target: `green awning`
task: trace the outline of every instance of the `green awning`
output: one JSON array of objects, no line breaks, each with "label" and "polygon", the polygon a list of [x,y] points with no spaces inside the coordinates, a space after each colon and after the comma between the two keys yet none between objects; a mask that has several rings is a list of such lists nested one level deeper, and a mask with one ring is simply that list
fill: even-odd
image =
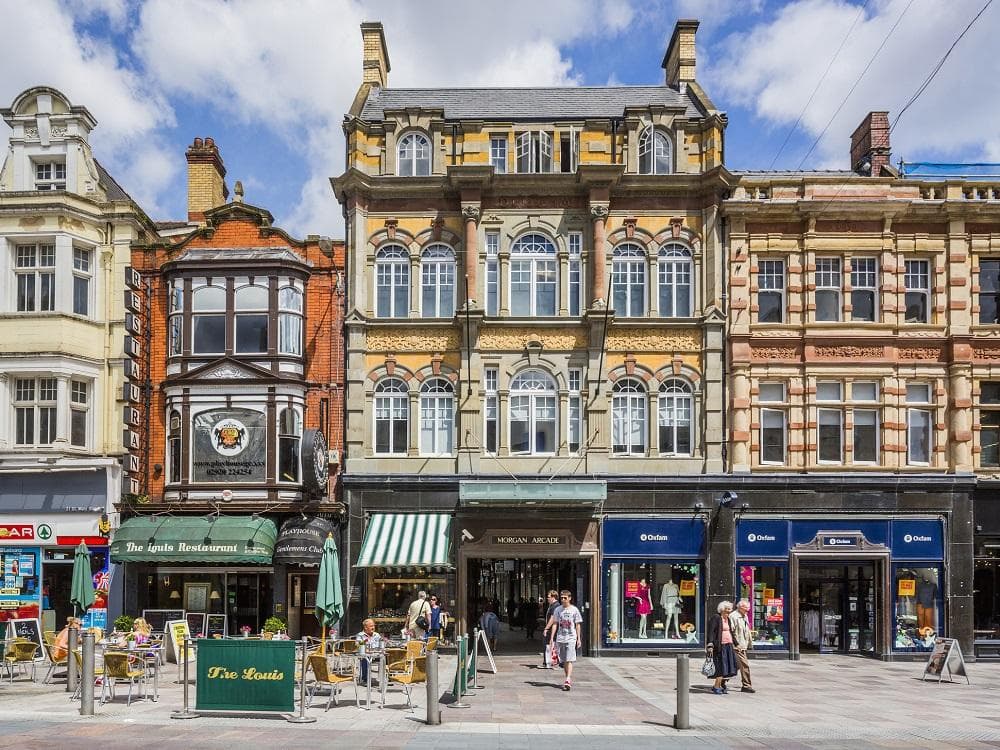
[{"label": "green awning", "polygon": [[115,562],[174,562],[271,564],[277,535],[276,525],[270,520],[251,516],[186,517],[164,516],[144,516],[127,519],[115,532],[110,547],[111,560]]},{"label": "green awning", "polygon": [[450,531],[451,515],[432,513],[428,514],[374,514],[369,521],[356,567],[401,567],[406,566],[451,567],[450,550]]}]

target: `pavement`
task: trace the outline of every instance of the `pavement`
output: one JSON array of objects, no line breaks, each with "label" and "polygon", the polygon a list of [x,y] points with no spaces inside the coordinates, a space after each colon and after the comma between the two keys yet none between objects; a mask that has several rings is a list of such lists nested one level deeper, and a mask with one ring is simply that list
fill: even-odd
[{"label": "pavement", "polygon": [[737,688],[726,696],[714,696],[699,673],[700,659],[690,659],[690,731],[671,728],[675,707],[676,661],[671,657],[581,659],[575,668],[572,692],[561,691],[562,671],[538,669],[535,655],[498,655],[496,675],[480,667],[479,688],[463,700],[470,708],[451,708],[450,681],[456,664],[452,655],[441,659],[442,725],[426,726],[426,691],[415,690],[416,711],[410,712],[399,689],[390,690],[386,708],[358,709],[351,688],[341,694],[340,705],[325,711],[325,697],[306,712],[318,720],[311,724],[290,724],[281,719],[207,716],[189,720],[171,720],[170,713],[182,707],[182,686],[176,683],[176,667],[170,664],[161,675],[160,701],[139,701],[126,708],[122,689],[116,702],[97,707],[95,717],[80,717],[63,684],[44,685],[22,678],[0,684],[0,748],[127,747],[242,748],[366,748],[562,750],[612,747],[622,741],[632,750],[669,746],[700,748],[1000,748],[1000,662],[967,665],[972,684],[921,682],[922,664],[913,662],[884,663],[857,657],[813,655],[796,662],[757,659],[751,663],[756,694],[738,693],[738,678],[731,682]]}]

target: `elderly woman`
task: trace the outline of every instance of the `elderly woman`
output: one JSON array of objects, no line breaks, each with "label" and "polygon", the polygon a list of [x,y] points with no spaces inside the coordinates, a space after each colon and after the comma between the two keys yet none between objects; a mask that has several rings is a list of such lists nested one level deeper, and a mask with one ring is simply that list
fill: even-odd
[{"label": "elderly woman", "polygon": [[715,667],[713,693],[719,695],[727,693],[726,680],[738,674],[738,665],[734,647],[734,639],[730,624],[730,615],[733,609],[733,604],[729,601],[723,601],[717,606],[718,613],[709,618],[706,634],[706,653],[708,657],[713,659]]}]

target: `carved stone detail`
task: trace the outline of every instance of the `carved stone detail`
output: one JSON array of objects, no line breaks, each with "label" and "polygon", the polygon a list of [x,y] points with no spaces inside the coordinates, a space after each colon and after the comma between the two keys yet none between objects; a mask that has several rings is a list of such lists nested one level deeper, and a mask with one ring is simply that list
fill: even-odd
[{"label": "carved stone detail", "polygon": [[671,352],[698,352],[701,348],[701,339],[700,332],[690,331],[660,331],[635,328],[624,328],[609,331],[605,347],[608,351]]},{"label": "carved stone detail", "polygon": [[775,347],[753,347],[751,351],[751,356],[753,360],[762,361],[781,359],[799,359],[799,353],[797,347],[780,346]]},{"label": "carved stone detail", "polygon": [[366,347],[368,351],[385,352],[430,351],[439,352],[460,349],[459,333],[451,330],[438,331],[426,330],[389,330],[370,330],[367,334]]},{"label": "carved stone detail", "polygon": [[246,370],[233,365],[222,365],[207,372],[202,376],[206,379],[247,379],[252,377],[252,374]]},{"label": "carved stone detail", "polygon": [[481,212],[479,207],[474,205],[467,205],[462,207],[462,214],[464,219],[478,222],[480,218]]},{"label": "carved stone detail", "polygon": [[38,127],[25,127],[24,131],[26,139],[33,140],[38,140],[39,138]]},{"label": "carved stone detail", "polygon": [[1000,360],[1000,349],[994,349],[974,348],[974,359],[979,360],[986,360],[990,361],[995,360]]},{"label": "carved stone detail", "polygon": [[496,330],[483,330],[479,337],[479,346],[481,350],[498,350],[519,351],[524,349],[532,342],[539,342],[545,350],[571,350],[588,348],[587,331],[566,328],[546,329],[528,328],[505,328]]},{"label": "carved stone detail", "polygon": [[938,360],[942,351],[936,348],[927,347],[911,348],[902,348],[897,351],[898,358],[901,360]]},{"label": "carved stone detail", "polygon": [[592,205],[590,208],[590,212],[593,219],[598,220],[605,220],[609,214],[609,207],[602,205]]},{"label": "carved stone detail", "polygon": [[52,125],[50,129],[50,135],[55,138],[65,137],[67,133],[67,129],[65,125]]},{"label": "carved stone detail", "polygon": [[884,355],[884,347],[880,346],[817,346],[814,351],[816,356],[820,358],[859,359],[882,358]]}]

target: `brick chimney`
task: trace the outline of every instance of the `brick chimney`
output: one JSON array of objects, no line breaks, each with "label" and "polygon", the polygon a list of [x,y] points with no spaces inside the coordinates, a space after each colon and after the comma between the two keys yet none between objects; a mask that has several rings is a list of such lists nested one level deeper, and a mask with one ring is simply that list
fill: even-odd
[{"label": "brick chimney", "polygon": [[665,70],[665,83],[670,86],[677,86],[681,84],[695,81],[696,71],[696,51],[695,42],[696,32],[699,26],[699,20],[683,19],[677,21],[663,59],[662,66]]},{"label": "brick chimney", "polygon": [[361,27],[363,42],[363,84],[370,84],[383,88],[387,86],[387,75],[391,69],[383,27],[380,22],[362,22]]},{"label": "brick chimney", "polygon": [[225,181],[226,170],[214,139],[210,137],[203,139],[197,136],[186,152],[188,168],[188,221],[193,222],[204,223],[204,212],[224,204],[229,194]]},{"label": "brick chimney", "polygon": [[890,125],[887,111],[876,111],[868,114],[851,136],[851,169],[858,174],[873,177],[885,176],[890,170]]}]

